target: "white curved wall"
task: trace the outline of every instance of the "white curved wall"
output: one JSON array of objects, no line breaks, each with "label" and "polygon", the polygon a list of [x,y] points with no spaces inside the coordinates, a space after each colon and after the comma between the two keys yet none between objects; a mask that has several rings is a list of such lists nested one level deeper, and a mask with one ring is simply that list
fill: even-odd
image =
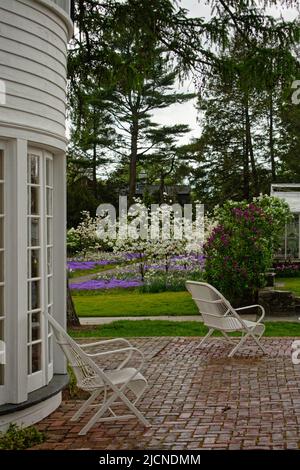
[{"label": "white curved wall", "polygon": [[[65,156],[66,139],[65,134],[66,69],[67,55],[67,43],[72,31],[72,23],[68,13],[69,0],[0,0],[0,85],[5,84],[0,90],[0,148],[3,148],[5,165],[5,231],[4,235],[5,255],[5,303],[4,338],[7,342],[7,361],[5,367],[4,380],[0,387],[0,405],[7,403],[26,403],[30,392],[27,362],[29,335],[26,307],[27,303],[27,213],[28,191],[27,184],[28,162],[28,153],[31,148],[38,152],[49,151],[53,159],[53,315],[61,324],[65,324],[66,299],[65,258],[65,219],[66,215]],[[59,393],[54,400],[47,400],[37,407],[29,408],[23,413],[0,419],[0,428],[15,419],[24,420],[26,414],[26,423],[34,422],[47,414],[58,406],[60,402]],[[54,374],[66,374],[66,367],[64,356],[55,344],[53,348],[54,358],[52,365]],[[41,351],[43,379],[42,383],[46,386],[51,378],[46,363],[47,351],[46,345]],[[40,229],[40,245],[46,246],[45,230]],[[3,102],[3,90],[7,91]],[[44,328],[43,335],[47,334],[48,329]]]},{"label": "white curved wall", "polygon": [[45,134],[65,143],[65,107],[67,44],[70,24],[62,15],[57,13],[58,8],[51,2],[32,0],[0,0],[0,79],[6,83],[6,106],[0,106],[0,125],[25,130],[32,133],[36,131]]}]

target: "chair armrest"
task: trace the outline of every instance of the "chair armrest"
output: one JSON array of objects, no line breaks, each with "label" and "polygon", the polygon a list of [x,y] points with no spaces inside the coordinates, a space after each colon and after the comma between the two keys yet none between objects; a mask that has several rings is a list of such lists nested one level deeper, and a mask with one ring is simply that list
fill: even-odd
[{"label": "chair armrest", "polygon": [[258,304],[256,304],[252,305],[238,308],[235,308],[236,311],[239,311],[248,309],[256,307],[259,307],[261,309],[262,313],[262,314],[258,320],[257,319],[257,323],[260,323],[264,317],[265,315],[265,310],[263,306],[262,308],[262,306]]},{"label": "chair armrest", "polygon": [[112,355],[113,354],[118,354],[127,352],[128,354],[127,356],[117,368],[117,370],[119,370],[123,368],[125,364],[129,361],[132,356],[133,353],[137,353],[140,355],[141,359],[141,363],[139,366],[138,370],[140,370],[144,364],[145,360],[143,352],[138,349],[134,347],[126,347],[128,348],[124,348],[113,350],[90,354],[86,353],[88,357],[94,358]]},{"label": "chair armrest", "polygon": [[117,338],[113,339],[105,340],[100,341],[82,344],[78,343],[78,344],[82,349],[90,347],[101,346],[101,345],[105,346],[105,345],[114,343],[119,342],[123,342],[130,347],[132,347],[132,344],[127,340],[123,338]]}]

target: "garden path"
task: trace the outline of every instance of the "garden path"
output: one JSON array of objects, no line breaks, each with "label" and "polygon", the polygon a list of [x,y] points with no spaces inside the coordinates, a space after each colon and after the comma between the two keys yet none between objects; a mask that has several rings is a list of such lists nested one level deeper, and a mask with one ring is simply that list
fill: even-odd
[{"label": "garden path", "polygon": [[[180,321],[194,321],[201,322],[203,321],[200,315],[170,316],[165,315],[163,316],[149,316],[125,317],[127,316],[119,317],[80,317],[80,325],[100,325],[107,324],[121,320],[155,320],[155,321],[159,320]],[[265,320],[272,322],[298,322],[299,320],[298,316],[291,316],[277,317],[268,316]],[[247,320],[252,320],[252,321],[256,319],[255,315],[243,315],[243,318]]]}]

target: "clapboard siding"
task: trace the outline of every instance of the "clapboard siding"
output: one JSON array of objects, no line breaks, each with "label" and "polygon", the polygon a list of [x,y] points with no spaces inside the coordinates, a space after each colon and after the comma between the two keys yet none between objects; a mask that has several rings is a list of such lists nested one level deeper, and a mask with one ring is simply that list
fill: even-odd
[{"label": "clapboard siding", "polygon": [[51,43],[51,39],[50,37],[49,42],[45,35],[42,39],[35,34],[19,27],[13,24],[6,23],[0,15],[0,27],[1,43],[3,38],[11,38],[16,41],[16,45],[21,44],[27,45],[28,47],[32,48],[32,52],[38,57],[41,55],[45,55],[45,59],[50,56],[55,59],[62,64],[64,64],[66,59],[66,53],[59,48],[59,46]]},{"label": "clapboard siding", "polygon": [[1,50],[1,40],[0,42],[0,65],[5,66],[26,72],[30,73],[40,78],[45,77],[52,82],[57,83],[58,87],[64,89],[66,85],[66,81],[65,74],[58,70],[49,66],[46,66],[41,63],[41,59],[39,60],[36,54],[34,60],[27,59],[19,55],[17,50],[14,54]]},{"label": "clapboard siding", "polygon": [[0,122],[22,126],[65,137],[65,105],[66,83],[66,66],[67,54],[66,45],[68,34],[67,23],[51,8],[36,0],[0,0],[0,79],[6,82],[6,106],[0,106]]},{"label": "clapboard siding", "polygon": [[[10,6],[10,2],[4,1],[4,5],[2,4],[3,0],[1,2],[2,13],[1,16],[1,22],[9,24],[13,24],[17,27],[30,33],[32,32],[36,35],[41,38],[45,37],[48,42],[54,45],[60,50],[67,51],[67,33],[62,21],[61,25],[51,20],[49,15],[53,14],[50,10],[43,13],[39,12],[35,7],[39,4],[28,0],[26,3],[18,0],[11,0],[12,6]],[[34,24],[34,32],[32,29]]]},{"label": "clapboard siding", "polygon": [[[43,65],[48,67],[52,69],[56,69],[61,75],[65,76],[66,72],[66,66],[65,55],[63,61],[59,60],[59,57],[50,54],[44,50],[42,55],[40,50],[34,47],[26,45],[21,42],[17,42],[16,40],[8,39],[0,35],[1,50],[9,53],[10,54],[14,54],[17,52],[18,55],[24,58],[31,60],[36,61],[36,53],[39,53],[39,60]],[[18,49],[16,52],[16,45]]]},{"label": "clapboard siding", "polygon": [[[48,12],[45,8],[41,7],[35,2],[30,3],[26,0],[1,0],[1,8],[5,11],[17,14],[20,17],[26,18],[37,23],[37,24],[41,25],[41,24],[51,32],[56,35],[62,43],[62,47],[66,49],[68,39],[68,35],[64,23],[60,18],[56,17],[54,18],[52,13],[48,13]],[[23,5],[21,14],[20,11],[20,4]],[[34,17],[31,15],[34,8]]]},{"label": "clapboard siding", "polygon": [[16,77],[16,70],[14,67],[10,67],[6,65],[5,67],[0,65],[0,77],[6,82],[6,86],[9,87],[11,82],[15,88],[19,88],[21,94],[22,92],[22,86],[30,87],[38,91],[42,91],[53,96],[61,101],[65,102],[65,88],[59,87],[56,82],[51,82],[47,76],[47,78],[33,75],[31,72],[25,72],[18,69],[18,73]]}]

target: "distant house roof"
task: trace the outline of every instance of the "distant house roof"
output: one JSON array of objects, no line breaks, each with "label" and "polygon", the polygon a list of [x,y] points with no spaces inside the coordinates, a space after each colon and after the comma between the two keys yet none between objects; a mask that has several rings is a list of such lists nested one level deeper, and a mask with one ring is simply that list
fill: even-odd
[{"label": "distant house roof", "polygon": [[[165,192],[169,195],[189,195],[191,191],[190,187],[186,185],[168,185],[164,186],[164,192]],[[147,185],[138,183],[140,184],[137,184],[136,193],[138,195],[142,195],[145,191],[146,190],[151,194],[152,194],[160,190],[160,186],[155,184],[151,185]]]},{"label": "distant house roof", "polygon": [[288,204],[292,212],[300,212],[300,184],[296,183],[284,183],[282,184],[278,183],[271,185],[271,196],[275,196],[286,201]]}]

